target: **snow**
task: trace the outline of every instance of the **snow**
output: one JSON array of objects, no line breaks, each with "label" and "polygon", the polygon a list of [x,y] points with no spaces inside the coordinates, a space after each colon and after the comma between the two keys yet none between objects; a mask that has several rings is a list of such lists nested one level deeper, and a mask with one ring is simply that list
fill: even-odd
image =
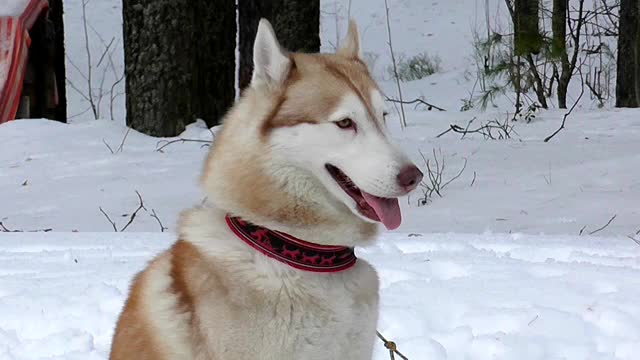
[{"label": "snow", "polygon": [[[616,215],[612,223],[598,234],[605,236],[627,236],[640,229],[640,154],[637,150],[640,133],[640,117],[635,110],[575,112],[567,122],[567,127],[547,144],[541,140],[560,125],[562,111],[543,112],[532,124],[515,123],[516,134],[512,140],[491,141],[475,135],[461,140],[458,134],[446,134],[437,140],[436,135],[447,129],[451,122],[466,127],[467,120],[458,113],[409,112],[410,127],[403,131],[397,128],[397,118],[390,118],[392,134],[401,142],[403,148],[422,168],[426,167],[417,150],[432,158],[432,149],[440,149],[445,159],[445,179],[453,178],[467,158],[467,169],[442,191],[443,198],[435,195],[427,206],[419,206],[420,188],[401,204],[404,220],[400,231],[421,232],[498,233],[521,232],[532,234],[577,234],[595,230]],[[165,142],[130,130],[120,153],[112,154],[105,142],[116,152],[128,130],[106,119],[69,125],[43,120],[10,122],[0,126],[0,142],[7,151],[0,152],[0,195],[0,220],[13,229],[32,229],[51,228],[57,231],[112,231],[111,225],[100,211],[99,207],[120,221],[120,215],[136,210],[138,200],[135,191],[139,191],[147,207],[155,209],[165,225],[173,232],[179,211],[202,201],[204,195],[197,186],[203,158],[209,149],[201,143],[177,143],[155,152]],[[212,133],[200,122],[189,127],[182,137],[210,141]],[[129,231],[159,231],[160,227],[151,216],[143,216],[130,226]],[[484,119],[490,114],[478,114]]]},{"label": "snow", "polygon": [[18,16],[22,14],[24,10],[30,2],[29,0],[3,0],[2,4],[0,4],[0,17],[9,17]]},{"label": "snow", "polygon": [[[640,252],[634,243],[625,239],[564,236],[431,234],[399,234],[387,235],[372,248],[357,249],[358,256],[372,262],[380,273],[382,288],[380,332],[397,343],[401,352],[411,359],[637,359],[640,341],[640,308],[636,305],[640,294]],[[0,359],[107,359],[113,327],[128,290],[128,281],[156,253],[168,247],[174,235],[166,233],[52,233],[39,234],[19,233],[2,235],[0,258]],[[389,359],[382,344],[376,344],[376,360]]]},{"label": "snow", "polygon": [[[543,111],[529,124],[519,120],[510,139],[492,141],[476,134],[463,138],[451,133],[436,137],[454,123],[463,127],[474,117],[474,125],[496,119],[503,120],[514,107],[505,96],[487,110],[457,111],[473,86],[472,30],[482,31],[484,0],[423,1],[419,0],[389,0],[394,46],[398,54],[409,56],[425,51],[442,59],[443,70],[422,80],[402,84],[406,99],[422,95],[448,112],[428,111],[407,106],[408,129],[400,129],[393,105],[389,105],[391,134],[420,167],[426,168],[418,149],[429,159],[434,150],[446,160],[444,179],[451,179],[467,160],[466,170],[424,206],[419,206],[420,189],[402,204],[403,224],[398,231],[384,233],[373,248],[357,248],[357,255],[374,263],[382,282],[381,319],[377,328],[411,359],[598,360],[637,359],[640,349],[640,247],[627,237],[640,231],[640,151],[640,111],[631,109],[596,109],[596,102],[586,95],[566,122],[566,128],[547,144],[541,141],[561,124],[564,110]],[[101,119],[96,121],[81,94],[68,86],[70,125],[39,119],[9,122],[0,126],[0,221],[10,230],[53,230],[49,232],[0,233],[0,359],[107,359],[115,321],[127,295],[129,280],[154,256],[172,243],[179,212],[203,201],[204,195],[198,186],[199,173],[208,148],[200,142],[174,143],[157,152],[169,139],[152,138],[124,127],[124,96],[116,97],[112,115],[108,97],[102,101]],[[104,87],[108,89],[123,71],[120,1],[91,1],[87,14],[94,64],[113,37],[111,59],[94,69],[96,87],[105,75]],[[365,0],[353,0],[351,14],[359,23],[365,52],[384,91],[394,97],[395,88],[385,68],[389,65],[384,8]],[[88,87],[82,75],[87,69],[80,0],[65,0],[65,15],[68,76],[81,93]],[[322,50],[331,51],[336,44],[336,20],[340,35],[345,35],[348,1],[322,1]],[[102,210],[121,228],[138,205],[138,190],[148,211],[142,211],[125,233],[114,233]],[[189,126],[181,138],[211,141],[212,133],[200,122]],[[501,1],[492,3],[490,17],[499,22],[506,12]],[[375,360],[390,358],[381,343],[377,342]],[[570,104],[578,94],[575,82],[570,90]],[[165,233],[150,212],[154,211],[167,229]],[[124,91],[124,83],[118,84],[116,92]]]}]

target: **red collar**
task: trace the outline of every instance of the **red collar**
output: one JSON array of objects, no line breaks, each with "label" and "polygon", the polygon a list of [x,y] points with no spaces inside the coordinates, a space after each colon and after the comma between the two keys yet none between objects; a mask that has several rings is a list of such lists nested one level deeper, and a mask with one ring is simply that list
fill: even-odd
[{"label": "red collar", "polygon": [[226,222],[235,235],[252,247],[267,256],[300,270],[315,272],[338,272],[346,270],[355,265],[357,259],[353,248],[342,246],[328,246],[307,242],[281,232],[267,229],[247,222],[238,217],[226,216]]}]

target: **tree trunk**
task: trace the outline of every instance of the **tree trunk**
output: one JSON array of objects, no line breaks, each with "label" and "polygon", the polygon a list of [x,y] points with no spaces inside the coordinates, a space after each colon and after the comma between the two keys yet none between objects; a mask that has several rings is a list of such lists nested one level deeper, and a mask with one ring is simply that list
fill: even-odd
[{"label": "tree trunk", "polygon": [[640,21],[637,17],[640,16],[640,0],[637,3],[636,14],[639,15],[635,18],[637,27],[636,29],[635,54],[635,84],[636,102],[637,106],[640,106]]},{"label": "tree trunk", "polygon": [[272,7],[273,1],[265,0],[238,0],[239,30],[239,65],[238,84],[240,89],[246,88],[249,84],[251,79],[253,66],[253,46],[260,18],[267,18],[273,25]]},{"label": "tree trunk", "polygon": [[562,71],[558,80],[557,93],[558,91],[558,104],[559,108],[567,109],[567,105],[566,101],[569,84],[577,66],[581,66],[577,62],[580,51],[580,40],[582,35],[582,31],[585,24],[586,18],[584,10],[584,4],[585,0],[579,0],[578,7],[577,22],[574,26],[575,30],[570,34],[573,41],[573,51],[570,59],[565,47],[564,54],[561,54],[561,67]]},{"label": "tree trunk", "polygon": [[310,52],[318,52],[320,48],[319,30],[320,26],[320,0],[315,0],[239,0],[239,51],[240,55],[239,78],[239,85],[241,89],[245,88],[250,82],[253,66],[252,61],[253,44],[258,24],[260,18],[266,18],[271,22],[282,46],[291,51]]},{"label": "tree trunk", "polygon": [[529,65],[529,67],[534,79],[534,85],[533,87],[540,105],[544,109],[548,109],[548,104],[546,100],[544,84],[542,79],[537,69],[532,55],[528,53],[525,57]]},{"label": "tree trunk", "polygon": [[320,38],[319,34],[320,24],[320,0],[278,0],[274,2],[273,13],[274,27],[280,42],[287,50],[302,52],[319,52],[320,48]]},{"label": "tree trunk", "polygon": [[553,34],[551,52],[553,58],[561,58],[563,55],[566,56],[566,32],[568,8],[568,0],[553,0],[552,27]]},{"label": "tree trunk", "polygon": [[554,0],[553,4],[552,25],[553,35],[551,53],[552,57],[560,59],[562,72],[558,80],[557,95],[559,108],[567,108],[567,104],[566,101],[569,82],[565,75],[570,74],[570,66],[566,46],[566,28],[568,12],[568,0]]},{"label": "tree trunk", "polygon": [[176,0],[168,1],[146,0],[123,0],[126,89],[127,124],[138,131],[155,136],[177,136],[190,123],[201,117],[210,126],[217,124],[220,118],[232,104],[234,99],[235,47],[235,5],[233,1],[223,0]]},{"label": "tree trunk", "polygon": [[640,22],[638,18],[640,15],[639,4],[639,0],[621,0],[619,14],[620,14],[619,27],[617,64],[616,89],[616,107],[638,107],[640,104],[638,90],[640,80],[638,76],[640,65],[639,57],[640,39]]},{"label": "tree trunk", "polygon": [[513,18],[514,28],[514,46],[516,55],[538,54],[542,48],[543,40],[539,28],[539,0],[515,0],[514,19]]}]

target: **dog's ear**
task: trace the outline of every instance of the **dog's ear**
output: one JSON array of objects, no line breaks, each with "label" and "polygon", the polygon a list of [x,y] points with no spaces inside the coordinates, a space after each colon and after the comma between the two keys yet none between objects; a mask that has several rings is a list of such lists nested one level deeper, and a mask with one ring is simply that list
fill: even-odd
[{"label": "dog's ear", "polygon": [[261,84],[265,84],[269,86],[279,86],[285,81],[288,75],[291,64],[291,60],[286,52],[280,45],[277,39],[274,31],[269,21],[263,18],[259,23],[253,50],[253,58],[254,68],[251,83],[252,87]]},{"label": "dog's ear", "polygon": [[342,43],[341,47],[338,49],[337,54],[349,58],[361,58],[361,52],[359,36],[358,29],[356,23],[352,18],[349,22],[348,32]]}]

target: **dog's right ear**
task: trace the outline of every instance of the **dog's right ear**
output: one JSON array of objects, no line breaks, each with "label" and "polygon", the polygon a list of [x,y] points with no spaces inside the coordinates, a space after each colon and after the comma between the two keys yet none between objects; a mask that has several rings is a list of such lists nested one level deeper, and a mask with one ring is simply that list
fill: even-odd
[{"label": "dog's right ear", "polygon": [[285,81],[288,75],[291,64],[290,58],[280,45],[277,39],[274,31],[269,21],[264,18],[260,20],[253,49],[253,60],[254,66],[251,85],[256,86],[260,84],[264,84],[277,87]]}]

